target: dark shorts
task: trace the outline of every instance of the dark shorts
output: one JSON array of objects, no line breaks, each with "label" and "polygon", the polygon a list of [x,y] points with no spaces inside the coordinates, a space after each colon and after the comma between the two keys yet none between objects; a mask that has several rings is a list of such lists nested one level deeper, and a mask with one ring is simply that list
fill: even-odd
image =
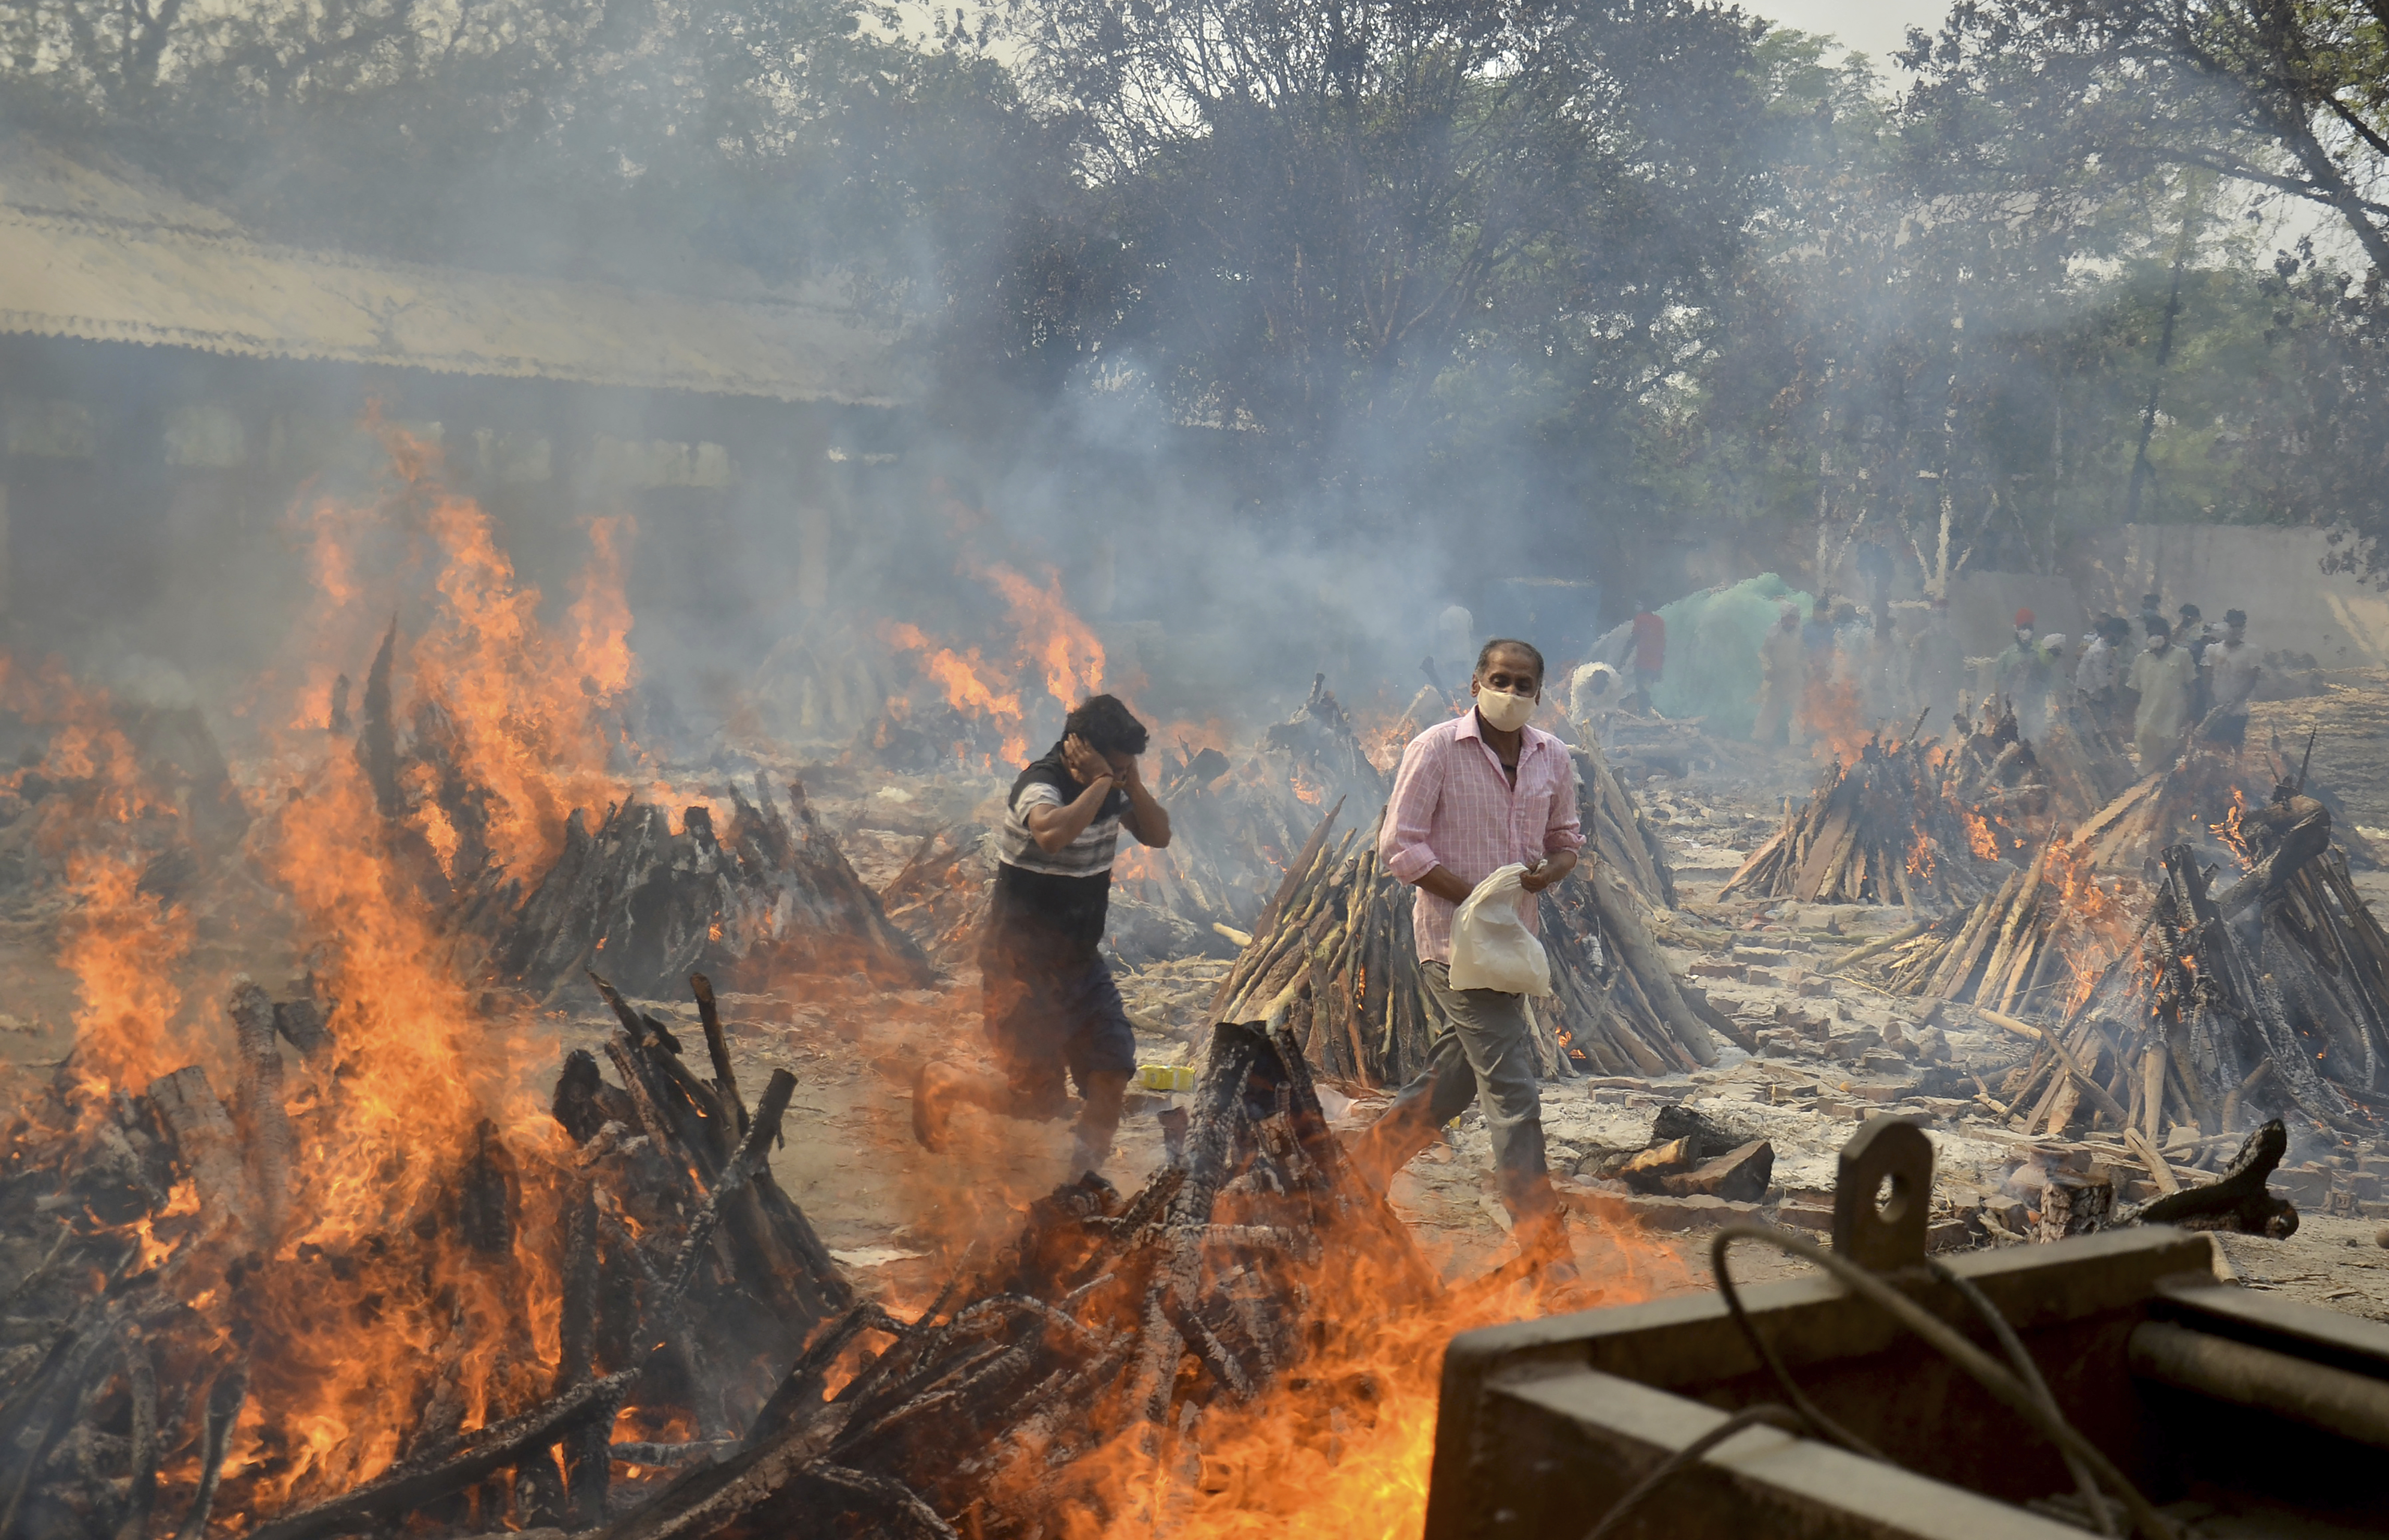
[{"label": "dark shorts", "polygon": [[984,1028],[998,1065],[1008,1080],[1017,1116],[1058,1117],[1069,1111],[1064,1070],[1084,1096],[1090,1075],[1135,1073],[1135,1041],[1120,996],[1106,965],[1098,958],[1079,968],[1014,970],[991,960],[983,968]]},{"label": "dark shorts", "polygon": [[2219,711],[2213,713],[2204,724],[2203,736],[2205,741],[2235,747],[2243,747],[2249,720],[2249,713],[2245,708],[2233,711]]}]

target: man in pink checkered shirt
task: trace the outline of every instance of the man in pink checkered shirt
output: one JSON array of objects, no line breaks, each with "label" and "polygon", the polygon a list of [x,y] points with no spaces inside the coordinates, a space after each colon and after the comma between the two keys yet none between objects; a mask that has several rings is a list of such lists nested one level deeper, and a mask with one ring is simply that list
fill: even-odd
[{"label": "man in pink checkered shirt", "polygon": [[1569,875],[1582,846],[1574,763],[1563,741],[1526,724],[1543,686],[1543,658],[1530,644],[1502,638],[1484,646],[1472,677],[1470,712],[1420,732],[1406,749],[1380,831],[1379,855],[1387,871],[1414,886],[1413,927],[1431,1017],[1437,1018],[1428,1064],[1364,1135],[1352,1152],[1359,1167],[1382,1188],[1475,1098],[1484,1109],[1501,1187],[1523,1254],[1552,1266],[1569,1265],[1571,1250],[1546,1165],[1531,1030],[1523,995],[1451,987],[1449,971],[1456,906],[1500,866],[1527,865],[1522,917],[1531,930],[1538,926],[1536,894]]}]

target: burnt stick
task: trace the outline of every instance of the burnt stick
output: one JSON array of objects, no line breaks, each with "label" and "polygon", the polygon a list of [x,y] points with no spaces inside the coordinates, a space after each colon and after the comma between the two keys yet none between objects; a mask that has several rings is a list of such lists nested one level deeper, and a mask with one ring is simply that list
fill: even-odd
[{"label": "burnt stick", "polygon": [[154,1362],[148,1344],[137,1327],[127,1321],[119,1330],[130,1402],[132,1451],[130,1483],[124,1513],[117,1530],[117,1540],[146,1540],[155,1497],[159,1458],[159,1395]]},{"label": "burnt stick", "polygon": [[247,1400],[249,1389],[249,1364],[244,1358],[224,1370],[211,1389],[204,1419],[199,1483],[190,1508],[177,1534],[177,1540],[204,1540],[233,1430]]},{"label": "burnt stick", "polygon": [[746,1135],[749,1122],[748,1112],[740,1094],[710,980],[705,974],[693,974],[689,980],[699,1012],[705,1038],[715,1074],[716,1087],[724,1103],[735,1113],[740,1138]]},{"label": "burnt stick", "polygon": [[458,1452],[435,1465],[396,1470],[313,1508],[270,1521],[251,1533],[250,1540],[310,1540],[356,1530],[375,1528],[429,1501],[468,1486],[532,1450],[545,1447],[591,1419],[608,1421],[641,1371],[626,1369],[603,1379],[586,1381],[546,1403],[468,1435]]},{"label": "burnt stick", "polygon": [[749,1130],[712,1188],[699,1212],[691,1222],[666,1286],[668,1297],[675,1298],[685,1290],[696,1269],[698,1257],[722,1218],[724,1205],[746,1187],[766,1159],[769,1144],[776,1137],[797,1083],[797,1076],[784,1068],[773,1069]]}]

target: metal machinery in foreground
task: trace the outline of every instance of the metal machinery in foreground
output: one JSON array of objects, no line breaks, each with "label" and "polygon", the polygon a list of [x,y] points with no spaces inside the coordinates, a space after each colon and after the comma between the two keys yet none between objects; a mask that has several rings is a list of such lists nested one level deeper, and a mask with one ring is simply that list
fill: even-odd
[{"label": "metal machinery in foreground", "polygon": [[[1931,1143],[1911,1125],[1878,1118],[1841,1152],[1833,1254],[1855,1267],[1847,1283],[1824,1275],[1482,1330],[1456,1337],[1445,1359],[1425,1540],[1584,1540],[1601,1525],[1603,1540],[1930,1537],[1938,1540],[2053,1540],[2101,1531],[2085,1470],[2104,1467],[2108,1533],[2319,1540],[2389,1534],[2389,1327],[2216,1282],[2208,1236],[2161,1227],[2123,1228],[2049,1244],[1926,1259],[1923,1241],[1932,1177]],[[1994,1395],[2003,1349],[1986,1300],[2031,1360]],[[1905,1303],[1941,1323],[1938,1348],[1892,1313]],[[2043,1427],[2057,1417],[2086,1443],[2069,1461]],[[1691,1458],[1682,1454],[1739,1415],[1752,1419]],[[2015,1395],[2037,1371],[2040,1426]],[[1781,1379],[1754,1350],[1753,1333],[1780,1357]],[[1678,1468],[1634,1492],[1672,1459]],[[1748,1330],[1728,1303],[1738,1292]]]}]

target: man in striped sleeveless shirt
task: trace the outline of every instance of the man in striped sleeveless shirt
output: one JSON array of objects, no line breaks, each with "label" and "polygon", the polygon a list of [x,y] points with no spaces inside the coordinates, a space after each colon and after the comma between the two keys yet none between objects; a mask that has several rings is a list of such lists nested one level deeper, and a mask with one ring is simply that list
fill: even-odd
[{"label": "man in striped sleeveless shirt", "polygon": [[1073,1170],[1099,1172],[1108,1155],[1135,1061],[1133,1037],[1118,992],[1098,950],[1105,931],[1111,868],[1122,829],[1149,847],[1165,847],[1171,838],[1169,817],[1143,783],[1137,761],[1148,745],[1148,732],[1115,696],[1095,695],[1068,715],[1063,739],[1016,778],[998,840],[998,867],[981,948],[983,1024],[1002,1083],[934,1061],[918,1072],[913,1088],[913,1127],[918,1141],[934,1152],[946,1146],[952,1106],[965,1101],[1011,1117],[1049,1121],[1068,1112],[1065,1070],[1080,1100]]}]

